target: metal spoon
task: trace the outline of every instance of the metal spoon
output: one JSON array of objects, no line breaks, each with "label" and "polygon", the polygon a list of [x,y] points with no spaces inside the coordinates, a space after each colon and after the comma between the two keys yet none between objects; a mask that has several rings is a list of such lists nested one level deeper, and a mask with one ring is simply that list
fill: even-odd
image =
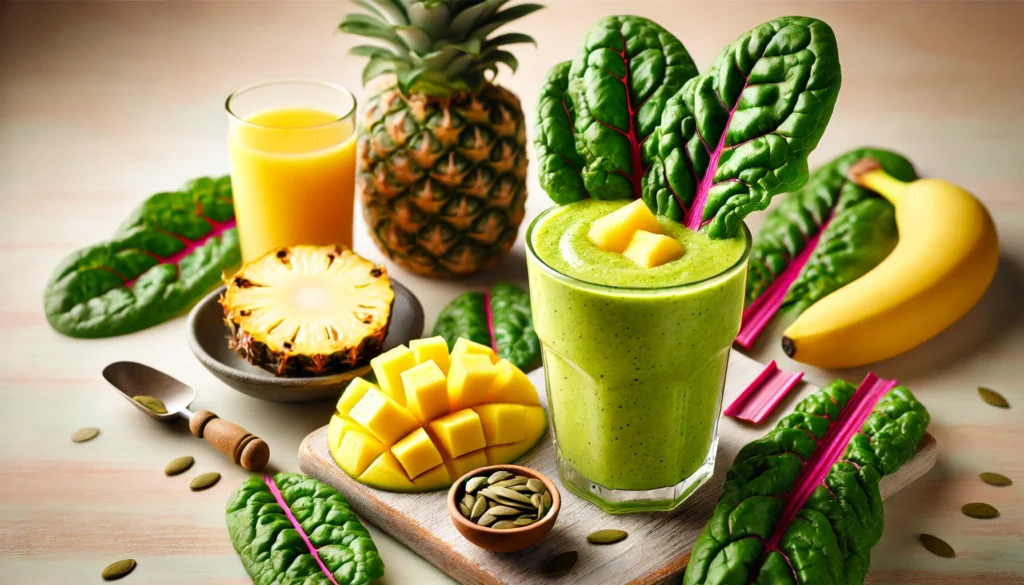
[{"label": "metal spoon", "polygon": [[[196,397],[196,392],[193,388],[158,370],[136,362],[123,361],[112,363],[104,368],[103,375],[108,382],[120,391],[121,395],[135,407],[155,419],[166,422],[180,416],[189,421],[190,430],[194,436],[205,439],[244,468],[251,471],[258,471],[268,463],[270,454],[268,444],[236,424],[222,419],[212,412],[205,410],[191,411],[189,407]],[[140,395],[152,396],[162,401],[168,414],[158,414],[138,402],[133,398]]]}]

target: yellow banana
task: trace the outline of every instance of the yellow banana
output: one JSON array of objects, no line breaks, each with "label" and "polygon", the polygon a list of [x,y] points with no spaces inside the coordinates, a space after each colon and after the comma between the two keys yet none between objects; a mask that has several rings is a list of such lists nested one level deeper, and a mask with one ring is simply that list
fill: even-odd
[{"label": "yellow banana", "polygon": [[822,367],[835,368],[855,367],[896,356],[930,339],[959,319],[981,298],[993,279],[998,262],[998,237],[990,214],[974,196],[960,187],[941,180],[923,179],[907,184],[890,176],[874,161],[865,160],[850,168],[850,180],[881,194],[894,205],[899,235],[898,244],[885,260],[865,275],[821,300],[802,313],[784,333],[783,348],[794,360]]}]

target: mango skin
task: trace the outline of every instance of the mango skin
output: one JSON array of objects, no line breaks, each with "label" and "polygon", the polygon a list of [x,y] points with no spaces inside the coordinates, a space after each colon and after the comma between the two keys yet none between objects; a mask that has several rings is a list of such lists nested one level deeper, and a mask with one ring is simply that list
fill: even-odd
[{"label": "mango skin", "polygon": [[[545,435],[549,423],[535,387],[519,369],[506,360],[498,360],[464,341],[451,355],[440,356],[433,347],[436,359],[444,361],[450,406],[442,412],[434,412],[430,420],[422,420],[413,413],[415,397],[395,395],[360,378],[353,380],[340,399],[328,427],[328,448],[338,467],[363,484],[387,491],[413,493],[443,490],[465,473],[486,465],[511,463],[528,453]],[[379,379],[402,381],[402,373],[424,363],[426,352],[420,352],[421,360],[394,359],[396,355],[408,355],[399,347],[372,366]],[[410,435],[425,433],[441,456],[441,463],[428,468],[410,461]],[[346,441],[345,436],[351,431],[361,440]],[[517,424],[517,429],[502,428],[503,424]],[[370,446],[361,435],[374,439]],[[467,366],[475,375],[465,376]],[[364,427],[359,420],[372,425],[372,429]],[[461,437],[470,442],[457,445]],[[411,477],[407,465],[416,475]],[[388,390],[395,391],[395,383]]]}]

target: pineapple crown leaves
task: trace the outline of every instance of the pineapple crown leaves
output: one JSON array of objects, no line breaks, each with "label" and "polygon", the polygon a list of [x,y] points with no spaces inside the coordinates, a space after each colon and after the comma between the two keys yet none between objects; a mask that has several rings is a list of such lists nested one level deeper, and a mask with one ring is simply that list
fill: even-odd
[{"label": "pineapple crown leaves", "polygon": [[466,91],[476,91],[487,81],[497,75],[497,64],[504,64],[514,73],[519,65],[516,57],[503,46],[526,43],[536,45],[534,38],[521,33],[507,33],[490,37],[498,28],[543,8],[540,4],[520,4],[503,8],[510,0],[353,0],[367,12],[348,14],[338,27],[338,31],[374,40],[377,44],[357,45],[350,50],[351,54],[370,59],[363,70],[363,84],[383,74],[395,74],[399,89],[405,94],[418,93],[433,96],[445,96]]}]

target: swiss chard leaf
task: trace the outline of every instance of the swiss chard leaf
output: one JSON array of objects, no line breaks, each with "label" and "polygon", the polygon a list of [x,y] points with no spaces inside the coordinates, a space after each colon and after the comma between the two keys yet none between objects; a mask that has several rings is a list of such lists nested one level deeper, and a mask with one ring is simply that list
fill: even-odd
[{"label": "swiss chard leaf", "polygon": [[895,152],[874,148],[860,148],[841,155],[815,170],[804,187],[784,198],[776,208],[769,212],[757,237],[750,256],[747,286],[747,303],[757,299],[800,253],[815,234],[822,231],[820,240],[788,292],[782,308],[802,311],[825,296],[860,277],[883,260],[896,244],[898,237],[892,206],[878,195],[846,179],[849,166],[866,157],[877,160],[888,173],[901,180],[911,181],[917,178],[911,162]]},{"label": "swiss chard leaf", "polygon": [[237,488],[227,504],[227,526],[232,543],[255,585],[364,585],[384,575],[384,566],[369,533],[363,526],[343,496],[328,486],[312,478],[292,473],[280,473],[274,476],[252,476]]},{"label": "swiss chard leaf", "polygon": [[443,336],[451,349],[458,338],[462,337],[493,348],[500,358],[507,359],[525,372],[539,366],[540,354],[540,343],[533,326],[529,294],[513,284],[507,283],[498,283],[488,292],[469,291],[458,296],[440,312],[434,326],[433,334]]},{"label": "swiss chard leaf", "polygon": [[[576,149],[585,164],[581,171],[583,185],[590,196],[600,199],[627,199],[641,197],[641,184],[650,164],[642,146],[658,126],[667,102],[698,70],[681,41],[652,21],[637,16],[611,16],[603,19],[588,30],[582,52],[574,59],[569,74],[568,93],[576,109],[574,130]],[[572,194],[553,193],[553,200],[572,199]]]},{"label": "swiss chard leaf", "polygon": [[552,67],[540,93],[534,143],[538,162],[541,168],[539,176],[542,188],[556,204],[564,204],[584,199],[589,196],[580,173],[585,163],[577,151],[574,131],[575,107],[568,93],[569,73],[572,62],[566,61]]},{"label": "swiss chard leaf", "polygon": [[836,381],[801,401],[795,410],[766,435],[741,449],[727,474],[720,498],[711,518],[693,547],[683,585],[746,585],[750,584],[861,585],[870,565],[870,551],[881,536],[884,518],[878,482],[913,457],[930,419],[926,410],[905,387],[895,387],[870,375],[858,389],[843,381]]},{"label": "swiss chard leaf", "polygon": [[204,177],[188,183],[182,190],[155,194],[133,211],[111,240],[73,252],[58,265],[44,293],[44,308],[48,321],[56,330],[69,336],[91,338],[131,333],[160,323],[188,308],[221,281],[222,273],[241,262],[233,211],[230,178],[225,176],[217,179]]},{"label": "swiss chard leaf", "polygon": [[739,38],[721,52],[710,70],[690,80],[665,106],[658,131],[646,149],[654,164],[643,185],[644,199],[651,208],[695,230],[707,225],[707,233],[714,238],[735,237],[743,217],[756,210],[765,209],[773,195],[801,187],[808,180],[807,157],[816,146],[832,114],[842,80],[836,40],[829,25],[808,17],[785,17],[760,25]]}]

